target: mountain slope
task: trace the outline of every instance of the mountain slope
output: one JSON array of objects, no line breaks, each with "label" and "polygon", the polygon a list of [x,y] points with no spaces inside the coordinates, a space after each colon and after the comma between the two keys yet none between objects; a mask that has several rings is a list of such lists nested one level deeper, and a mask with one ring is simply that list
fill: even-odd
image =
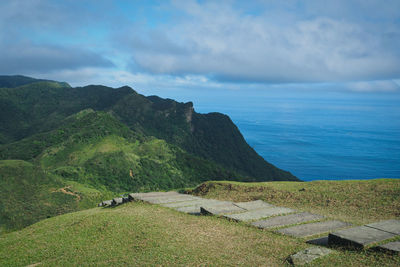
[{"label": "mountain slope", "polygon": [[21,228],[46,217],[95,206],[100,201],[122,192],[129,192],[180,188],[195,185],[210,179],[221,179],[240,180],[241,176],[213,162],[194,156],[173,145],[169,144],[163,140],[135,133],[109,113],[90,110],[84,110],[65,119],[58,128],[48,132],[40,133],[10,144],[0,146],[0,227],[8,230]]},{"label": "mountain slope", "polygon": [[28,162],[19,160],[0,160],[0,232],[19,229],[43,219],[73,211],[86,208],[93,207],[93,204],[105,198],[112,196],[112,193],[105,190],[98,190],[75,182],[67,181],[44,171],[40,167]]},{"label": "mountain slope", "polygon": [[271,165],[261,157],[247,144],[237,128],[227,116],[218,113],[202,114],[196,113],[191,102],[181,103],[168,99],[164,99],[154,96],[146,97],[137,93],[129,87],[114,89],[102,86],[90,86],[74,88],[70,88],[49,82],[38,82],[15,88],[0,88],[0,107],[2,111],[0,118],[0,142],[9,143],[42,132],[51,130],[59,126],[61,121],[65,118],[84,109],[90,108],[94,110],[111,112],[114,116],[134,131],[148,136],[152,136],[178,146],[184,150],[197,156],[217,163],[240,174],[249,181],[282,180],[297,180],[294,176]]},{"label": "mountain slope", "polygon": [[[94,206],[98,201],[128,192],[175,189],[193,186],[208,180],[260,181],[277,180],[297,180],[294,176],[268,163],[249,146],[228,116],[217,113],[203,114],[196,113],[191,102],[179,103],[170,99],[164,99],[154,96],[146,97],[137,93],[129,87],[114,89],[103,86],[91,86],[72,88],[66,84],[56,82],[30,79],[19,81],[10,76],[9,85],[25,84],[11,88],[0,88],[0,213],[0,227],[8,231],[26,226],[46,217]],[[4,85],[8,80],[2,77]]]},{"label": "mountain slope", "polygon": [[[7,266],[162,266],[290,266],[286,261],[288,256],[312,246],[306,243],[306,239],[295,238],[259,229],[213,216],[194,216],[185,214],[157,205],[152,205],[145,203],[135,202],[126,204],[113,208],[95,208],[47,219],[19,231],[0,236],[0,266]],[[352,251],[333,248],[334,252],[306,266],[388,266],[399,267],[400,255],[392,255],[371,250]],[[335,216],[326,206],[326,213]],[[352,194],[347,195],[352,200]]]},{"label": "mountain slope", "polygon": [[4,87],[8,88],[12,88],[21,86],[42,81],[52,82],[61,84],[62,86],[69,87],[68,83],[63,82],[61,83],[53,81],[41,79],[37,79],[20,75],[15,75],[11,76],[5,75],[0,75],[0,88]]}]

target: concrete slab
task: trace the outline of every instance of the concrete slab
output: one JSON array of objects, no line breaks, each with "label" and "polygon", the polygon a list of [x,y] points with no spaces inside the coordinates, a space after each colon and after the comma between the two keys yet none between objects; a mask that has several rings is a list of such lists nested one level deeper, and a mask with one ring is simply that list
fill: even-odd
[{"label": "concrete slab", "polygon": [[299,266],[304,265],[311,262],[316,259],[332,253],[333,251],[327,248],[319,247],[311,247],[292,255],[289,258],[289,262],[295,266]]},{"label": "concrete slab", "polygon": [[209,199],[203,199],[203,203],[202,201],[201,204],[192,205],[192,206],[175,207],[174,209],[180,212],[188,213],[191,214],[200,215],[200,207],[206,205],[210,207],[218,206],[223,205],[230,204],[233,202],[215,200]]},{"label": "concrete slab", "polygon": [[393,220],[389,220],[378,222],[365,225],[365,226],[388,232],[393,234],[400,235],[400,220],[399,220],[391,219]]},{"label": "concrete slab", "polygon": [[258,221],[251,223],[252,225],[256,227],[265,229],[266,228],[270,228],[283,226],[305,222],[319,220],[324,218],[324,216],[320,215],[312,214],[307,212],[303,212],[303,213],[292,214],[283,216],[274,217],[269,219]]},{"label": "concrete slab", "polygon": [[373,228],[365,226],[358,226],[360,227],[355,227],[347,229],[340,230],[329,234],[329,245],[337,245],[358,248],[363,248],[368,245],[377,242],[379,242],[393,237],[397,235],[387,232],[383,231]]},{"label": "concrete slab", "polygon": [[351,224],[340,221],[333,220],[331,221],[320,222],[298,225],[299,226],[294,226],[277,230],[277,232],[287,235],[288,235],[296,237],[303,237],[315,235],[324,233],[351,225]]},{"label": "concrete slab", "polygon": [[204,201],[202,200],[194,199],[192,200],[183,201],[179,202],[167,203],[159,204],[162,206],[171,208],[175,208],[188,206],[192,206],[204,204]]},{"label": "concrete slab", "polygon": [[210,205],[204,205],[200,207],[200,213],[203,215],[219,215],[233,213],[238,213],[248,211],[245,209],[241,208],[237,206],[232,203],[226,203],[228,204]]},{"label": "concrete slab", "polygon": [[188,195],[181,194],[179,195],[174,196],[156,197],[151,197],[137,198],[139,199],[146,202],[154,204],[160,204],[167,203],[180,202],[194,200],[198,199],[199,198]]},{"label": "concrete slab", "polygon": [[296,211],[291,209],[282,207],[270,207],[272,208],[268,208],[253,210],[237,214],[233,214],[225,215],[223,216],[225,217],[232,220],[241,221],[247,221],[258,220],[264,218],[270,217],[276,215],[290,213]]},{"label": "concrete slab", "polygon": [[112,201],[112,205],[119,205],[123,203],[123,198],[114,198]]},{"label": "concrete slab", "polygon": [[400,252],[400,241],[395,241],[376,247],[380,250],[382,250],[388,252],[399,254]]},{"label": "concrete slab", "polygon": [[180,194],[174,191],[170,191],[168,192],[157,192],[139,193],[131,193],[127,196],[131,199],[129,200],[138,200],[138,198],[148,197],[167,196],[174,195],[178,195]]},{"label": "concrete slab", "polygon": [[257,201],[241,202],[237,202],[233,204],[243,209],[250,210],[254,210],[258,209],[269,208],[274,207],[274,205],[268,203],[261,200],[255,200]]},{"label": "concrete slab", "polygon": [[110,206],[112,204],[112,200],[106,200],[102,202],[103,206]]},{"label": "concrete slab", "polygon": [[186,206],[188,207],[183,207],[173,208],[176,210],[180,212],[186,213],[194,215],[200,215],[200,206]]}]

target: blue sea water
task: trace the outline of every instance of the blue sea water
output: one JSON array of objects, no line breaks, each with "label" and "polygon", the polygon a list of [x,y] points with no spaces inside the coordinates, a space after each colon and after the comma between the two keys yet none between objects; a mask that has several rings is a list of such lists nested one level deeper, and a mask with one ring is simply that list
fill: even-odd
[{"label": "blue sea water", "polygon": [[238,127],[249,144],[270,163],[290,172],[299,178],[306,181],[315,180],[327,180],[387,178],[400,178],[400,99],[398,95],[384,94],[339,93],[329,94],[318,93],[314,94],[300,94],[293,96],[285,94],[270,95],[271,94],[230,94],[223,97],[219,96],[200,96],[195,103],[195,111],[204,113],[214,111],[222,112],[230,116],[233,121]]}]

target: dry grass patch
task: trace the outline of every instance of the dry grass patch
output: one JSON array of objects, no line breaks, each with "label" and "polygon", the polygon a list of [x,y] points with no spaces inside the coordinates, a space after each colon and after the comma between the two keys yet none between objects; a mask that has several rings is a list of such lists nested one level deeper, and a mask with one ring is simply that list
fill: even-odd
[{"label": "dry grass patch", "polygon": [[303,211],[308,211],[357,224],[363,224],[379,220],[396,218],[400,216],[400,179],[381,179],[377,180],[341,181],[286,182],[247,183],[227,182],[206,182],[190,192],[196,195],[223,200],[240,201],[248,201],[260,199],[278,205],[297,209]]}]

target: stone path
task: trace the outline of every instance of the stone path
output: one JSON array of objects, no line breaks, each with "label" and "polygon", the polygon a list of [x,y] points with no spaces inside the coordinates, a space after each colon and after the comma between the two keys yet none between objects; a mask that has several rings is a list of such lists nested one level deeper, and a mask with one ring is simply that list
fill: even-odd
[{"label": "stone path", "polygon": [[326,233],[333,230],[350,226],[351,224],[335,220],[332,220],[328,221],[318,222],[312,223],[299,225],[281,229],[276,232],[296,237],[303,237],[316,235]]},{"label": "stone path", "polygon": [[373,223],[362,226],[336,231],[329,234],[328,244],[332,245],[340,245],[349,247],[360,248],[379,242],[396,237],[400,237],[400,220],[388,220],[380,222]]},{"label": "stone path", "polygon": [[[121,204],[130,201],[142,201],[167,207],[185,213],[197,215],[213,215],[225,218],[231,220],[244,222],[258,228],[271,230],[278,233],[299,238],[317,236],[321,237],[307,241],[308,243],[316,245],[342,245],[360,248],[395,237],[400,236],[400,220],[390,220],[349,228],[351,224],[345,222],[334,220],[328,220],[323,216],[306,212],[301,212],[285,207],[278,207],[260,200],[245,202],[239,202],[223,201],[212,199],[208,199],[175,192],[153,192],[149,193],[132,193],[124,198],[117,198],[99,203],[99,206],[112,206]],[[400,243],[396,241],[390,243],[384,244],[376,248],[397,252],[399,251]],[[314,258],[310,253],[306,257]],[[329,233],[329,236],[320,236]]]},{"label": "stone path", "polygon": [[378,245],[378,249],[386,251],[393,253],[400,253],[400,241],[395,241],[379,246]]},{"label": "stone path", "polygon": [[258,221],[251,223],[253,226],[264,229],[290,225],[313,221],[320,220],[324,219],[324,216],[313,214],[306,212],[302,212],[304,213],[299,213],[282,216],[274,217],[269,219]]}]

